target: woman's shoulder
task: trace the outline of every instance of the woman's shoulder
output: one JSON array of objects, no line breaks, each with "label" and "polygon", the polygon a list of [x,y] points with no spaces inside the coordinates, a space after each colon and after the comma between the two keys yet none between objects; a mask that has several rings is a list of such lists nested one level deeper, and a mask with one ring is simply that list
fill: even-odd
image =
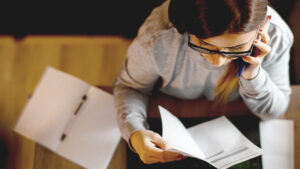
[{"label": "woman's shoulder", "polygon": [[[159,6],[153,9],[149,16],[148,16],[140,27],[138,31],[137,35],[134,40],[136,41],[142,46],[148,49],[156,48],[158,43],[164,44],[165,48],[167,44],[168,45],[172,45],[166,41],[173,41],[174,43],[175,38],[181,37],[181,34],[179,34],[170,21],[168,15],[168,9],[170,0],[166,0]],[[160,48],[164,47],[160,45],[159,48]]]},{"label": "woman's shoulder", "polygon": [[[129,47],[127,53],[127,55],[133,58],[137,57],[141,60],[150,60],[155,66],[159,74],[163,74],[167,76],[170,76],[166,74],[172,74],[175,65],[178,58],[177,49],[181,48],[183,49],[184,45],[182,41],[184,37],[183,35],[179,34],[175,28],[169,28],[171,29],[157,31],[151,35],[137,36],[133,41]],[[184,51],[186,50],[179,50]]]},{"label": "woman's shoulder", "polygon": [[139,29],[137,35],[134,40],[135,44],[149,53],[154,57],[159,56],[160,57],[156,59],[162,59],[168,56],[168,52],[170,48],[180,47],[179,43],[182,41],[183,35],[179,33],[170,21],[168,15],[168,8],[170,0],[167,0],[159,6],[153,9],[151,13],[146,19]]},{"label": "woman's shoulder", "polygon": [[155,34],[155,33],[167,30],[172,27],[172,23],[169,21],[168,12],[169,0],[168,0],[164,2],[159,6],[155,7],[150,14],[145,20],[138,30],[137,37],[147,36]]},{"label": "woman's shoulder", "polygon": [[182,43],[185,37],[184,35],[180,34],[177,30],[169,20],[168,14],[168,10],[169,0],[167,0],[161,5],[153,10],[151,13],[140,27],[137,35],[131,44],[128,50],[128,54],[131,55],[143,55],[136,57],[148,59],[152,61],[160,73],[167,72],[171,73],[178,56],[176,52],[179,50],[173,50],[180,48],[182,49],[186,46]]},{"label": "woman's shoulder", "polygon": [[282,59],[282,57],[291,57],[288,55],[286,55],[286,52],[289,51],[292,46],[294,39],[293,33],[292,32],[288,25],[278,13],[275,9],[270,6],[268,6],[267,15],[271,15],[272,17],[270,21],[270,24],[268,28],[268,33],[270,37],[270,39],[269,44],[272,49],[270,53],[264,57],[264,65],[274,64],[272,63],[277,62]]},{"label": "woman's shoulder", "polygon": [[275,9],[270,6],[268,6],[267,13],[267,15],[271,15],[272,17],[270,21],[269,34],[272,36],[283,36],[288,40],[291,42],[293,41],[293,34],[289,26],[288,25]]}]

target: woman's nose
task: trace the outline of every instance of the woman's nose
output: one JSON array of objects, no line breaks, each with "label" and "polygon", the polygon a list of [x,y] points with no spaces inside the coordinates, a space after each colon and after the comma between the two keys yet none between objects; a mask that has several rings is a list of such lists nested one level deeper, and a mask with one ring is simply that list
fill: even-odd
[{"label": "woman's nose", "polygon": [[211,57],[213,58],[213,62],[212,63],[216,66],[221,66],[227,63],[228,61],[227,62],[228,59],[224,56],[219,54],[215,54]]}]

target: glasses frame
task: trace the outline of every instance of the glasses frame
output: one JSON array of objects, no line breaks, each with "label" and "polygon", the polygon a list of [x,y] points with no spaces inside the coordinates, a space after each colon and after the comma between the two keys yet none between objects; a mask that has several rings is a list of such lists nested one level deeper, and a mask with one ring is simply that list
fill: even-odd
[{"label": "glasses frame", "polygon": [[254,39],[250,48],[248,51],[238,52],[224,52],[216,50],[213,50],[201,47],[201,46],[196,45],[192,43],[191,44],[190,38],[190,34],[188,34],[188,46],[192,48],[194,50],[201,53],[208,54],[218,54],[230,59],[234,59],[249,55],[252,53],[254,46],[254,42],[257,36],[257,31],[256,34],[255,39]]}]

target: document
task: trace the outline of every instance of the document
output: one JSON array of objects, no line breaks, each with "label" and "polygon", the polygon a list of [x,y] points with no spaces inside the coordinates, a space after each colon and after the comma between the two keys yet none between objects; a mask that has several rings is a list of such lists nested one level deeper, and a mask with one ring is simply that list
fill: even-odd
[{"label": "document", "polygon": [[177,152],[185,155],[191,157],[206,161],[213,166],[219,169],[225,169],[237,164],[256,157],[262,155],[263,151],[262,149],[258,147],[245,137],[228,119],[224,116],[187,128],[180,122],[180,120],[163,107],[159,106],[160,113],[162,122],[162,137],[168,142],[168,146],[167,151]]},{"label": "document", "polygon": [[259,126],[260,128],[260,133],[261,145],[264,149],[264,154],[262,155],[263,169],[295,169],[294,162],[294,122],[291,120],[273,119],[275,120],[261,121]]},{"label": "document", "polygon": [[[48,66],[35,89],[32,96],[24,108],[22,113],[14,129],[18,133],[44,146],[55,153],[85,168],[94,169],[106,169],[121,139],[121,135],[116,120],[116,111],[112,95],[85,82],[75,77]],[[83,103],[81,98],[85,98]]]}]

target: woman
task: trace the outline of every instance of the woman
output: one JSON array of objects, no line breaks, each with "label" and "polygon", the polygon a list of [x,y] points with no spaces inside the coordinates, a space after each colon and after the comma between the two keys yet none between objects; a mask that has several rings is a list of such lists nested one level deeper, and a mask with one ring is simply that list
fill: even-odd
[{"label": "woman", "polygon": [[[242,1],[234,0],[170,0],[153,10],[139,30],[138,34],[128,49],[127,58],[116,80],[114,88],[114,96],[118,114],[118,122],[123,138],[128,142],[131,149],[137,153],[142,161],[147,164],[180,160],[186,157],[179,154],[164,151],[167,145],[160,135],[150,130],[146,120],[146,110],[148,97],[158,79],[162,80],[160,91],[166,94],[183,99],[194,99],[204,96],[208,99],[223,104],[241,97],[250,110],[256,115],[263,119],[275,118],[281,116],[287,108],[291,91],[289,81],[289,54],[293,41],[293,36],[289,28],[275,10],[268,6],[267,0],[246,0]],[[240,72],[242,63],[247,63],[246,68]]]}]

